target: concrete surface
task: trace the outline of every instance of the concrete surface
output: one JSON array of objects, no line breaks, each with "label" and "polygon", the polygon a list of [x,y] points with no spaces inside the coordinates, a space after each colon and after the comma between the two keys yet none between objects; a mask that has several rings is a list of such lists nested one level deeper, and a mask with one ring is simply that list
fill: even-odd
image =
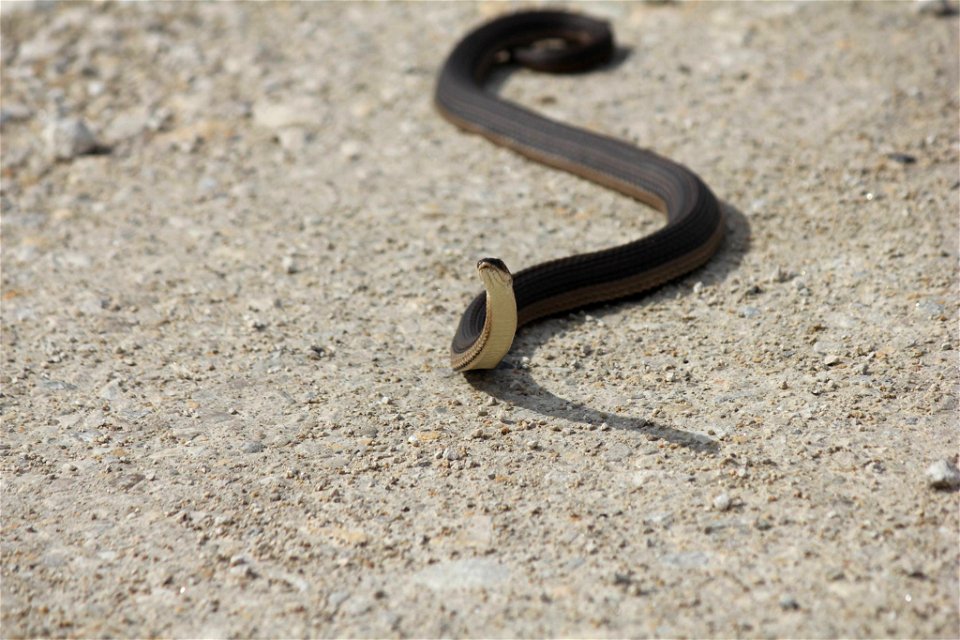
[{"label": "concrete surface", "polygon": [[500,370],[468,378],[448,371],[447,346],[464,305],[479,287],[472,264],[481,255],[498,255],[514,268],[639,236],[661,224],[656,213],[596,186],[533,164],[455,129],[435,115],[429,100],[438,66],[459,35],[514,4],[2,4],[2,633],[3,637],[545,636],[958,637],[958,493],[926,473],[931,464],[948,476],[958,452],[958,22],[937,3],[591,4],[584,9],[612,20],[623,51],[616,65],[584,76],[550,77],[521,72],[499,76],[501,93],[552,116],[636,141],[693,167],[728,205],[730,238],[709,266],[647,297],[543,322],[523,332]]}]

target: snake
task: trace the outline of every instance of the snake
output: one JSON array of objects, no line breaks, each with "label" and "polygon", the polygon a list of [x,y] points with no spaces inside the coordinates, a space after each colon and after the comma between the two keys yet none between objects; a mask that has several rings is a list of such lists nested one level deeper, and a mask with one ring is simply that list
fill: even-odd
[{"label": "snake", "polygon": [[495,18],[468,33],[454,47],[439,72],[433,102],[442,117],[464,131],[481,136],[537,162],[573,174],[626,195],[665,214],[666,224],[649,234],[622,245],[550,260],[512,273],[499,258],[482,258],[476,268],[485,290],[474,298],[462,315],[450,349],[450,366],[456,371],[495,368],[509,350],[519,328],[543,318],[636,295],[657,288],[703,265],[717,250],[723,238],[725,226],[722,210],[715,195],[693,171],[652,151],[617,138],[556,121],[499,96],[485,86],[493,70],[503,65],[521,66],[536,71],[555,73],[579,73],[609,63],[616,48],[609,23],[583,14],[550,10],[514,12]]}]

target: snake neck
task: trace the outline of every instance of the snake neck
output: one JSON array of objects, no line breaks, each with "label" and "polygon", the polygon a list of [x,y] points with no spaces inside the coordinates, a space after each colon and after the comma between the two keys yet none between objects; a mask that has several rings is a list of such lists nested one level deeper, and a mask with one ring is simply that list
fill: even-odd
[{"label": "snake neck", "polygon": [[485,316],[482,330],[471,348],[465,353],[454,358],[451,364],[455,370],[460,371],[495,368],[510,349],[517,327],[517,305],[512,285],[506,285],[485,281],[486,294],[485,305]]}]

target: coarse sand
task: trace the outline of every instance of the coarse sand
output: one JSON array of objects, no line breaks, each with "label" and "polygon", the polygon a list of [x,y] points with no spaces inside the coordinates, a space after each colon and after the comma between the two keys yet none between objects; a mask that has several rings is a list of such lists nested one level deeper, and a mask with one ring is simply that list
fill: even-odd
[{"label": "coarse sand", "polygon": [[2,637],[635,637],[958,637],[958,227],[960,200],[958,17],[941,2],[568,4],[612,22],[620,49],[614,64],[579,76],[498,71],[496,92],[551,117],[635,142],[692,167],[724,202],[729,233],[719,253],[703,268],[645,297],[557,317],[525,328],[498,370],[464,377],[449,370],[447,348],[460,314],[480,287],[473,266],[479,256],[498,256],[514,269],[643,236],[663,223],[657,213],[606,189],[536,164],[449,125],[431,106],[433,86],[443,57],[467,30],[522,3],[2,3],[2,335],[0,471],[2,475]]}]

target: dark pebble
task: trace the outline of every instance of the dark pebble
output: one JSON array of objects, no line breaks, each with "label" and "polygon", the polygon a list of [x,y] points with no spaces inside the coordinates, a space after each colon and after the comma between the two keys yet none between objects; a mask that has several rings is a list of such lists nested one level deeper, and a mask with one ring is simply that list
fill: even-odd
[{"label": "dark pebble", "polygon": [[887,156],[888,158],[896,162],[903,164],[914,164],[916,161],[916,157],[912,155],[898,152],[888,153]]}]

